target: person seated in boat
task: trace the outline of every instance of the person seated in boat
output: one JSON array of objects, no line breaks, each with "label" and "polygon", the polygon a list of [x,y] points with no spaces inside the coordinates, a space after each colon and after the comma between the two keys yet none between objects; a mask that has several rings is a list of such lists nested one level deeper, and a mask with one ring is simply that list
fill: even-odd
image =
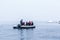
[{"label": "person seated in boat", "polygon": [[22,25],[25,25],[25,21],[24,23],[22,18],[20,21],[21,26]]},{"label": "person seated in boat", "polygon": [[22,25],[25,25],[25,22],[22,22]]},{"label": "person seated in boat", "polygon": [[26,21],[26,25],[30,25],[29,26],[33,25],[33,22],[31,21],[27,22]]},{"label": "person seated in boat", "polygon": [[31,25],[34,25],[33,21],[32,20]]},{"label": "person seated in boat", "polygon": [[29,25],[33,25],[33,22],[31,21],[29,21]]},{"label": "person seated in boat", "polygon": [[26,22],[26,25],[29,25],[29,22]]}]

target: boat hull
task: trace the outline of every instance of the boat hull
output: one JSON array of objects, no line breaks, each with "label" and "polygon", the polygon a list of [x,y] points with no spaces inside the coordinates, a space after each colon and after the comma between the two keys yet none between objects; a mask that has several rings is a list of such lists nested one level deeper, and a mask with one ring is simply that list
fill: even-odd
[{"label": "boat hull", "polygon": [[12,27],[15,29],[32,29],[36,27],[34,26],[22,26],[18,27]]}]

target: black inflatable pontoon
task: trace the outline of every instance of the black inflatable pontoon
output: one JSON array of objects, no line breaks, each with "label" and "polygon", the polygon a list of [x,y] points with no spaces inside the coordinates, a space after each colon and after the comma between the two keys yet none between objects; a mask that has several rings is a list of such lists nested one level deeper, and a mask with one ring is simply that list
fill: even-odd
[{"label": "black inflatable pontoon", "polygon": [[12,27],[15,29],[28,29],[35,28],[35,26],[22,26],[18,27]]}]

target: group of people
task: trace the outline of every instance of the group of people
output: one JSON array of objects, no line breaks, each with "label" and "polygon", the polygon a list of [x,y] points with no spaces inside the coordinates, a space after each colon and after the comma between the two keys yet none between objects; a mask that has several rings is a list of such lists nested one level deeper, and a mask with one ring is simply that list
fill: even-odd
[{"label": "group of people", "polygon": [[21,26],[22,25],[29,25],[27,26],[33,25],[33,21],[25,22],[24,23],[22,18],[20,21]]}]

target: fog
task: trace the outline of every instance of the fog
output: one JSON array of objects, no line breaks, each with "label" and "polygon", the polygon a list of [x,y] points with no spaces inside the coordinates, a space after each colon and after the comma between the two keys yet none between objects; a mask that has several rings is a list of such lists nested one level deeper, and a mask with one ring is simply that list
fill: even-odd
[{"label": "fog", "polygon": [[36,20],[41,21],[55,20],[54,21],[60,20],[60,0],[0,0],[0,22],[5,22],[14,21],[18,21],[20,19],[24,19],[25,21],[25,19],[29,20],[33,20],[38,21]]}]

